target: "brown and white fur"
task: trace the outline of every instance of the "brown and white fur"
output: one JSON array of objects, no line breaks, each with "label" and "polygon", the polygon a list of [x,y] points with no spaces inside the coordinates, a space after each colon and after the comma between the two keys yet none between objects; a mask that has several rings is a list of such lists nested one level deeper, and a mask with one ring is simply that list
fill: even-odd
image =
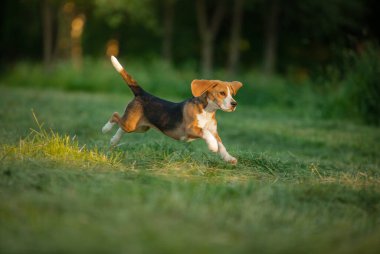
[{"label": "brown and white fur", "polygon": [[235,81],[231,82],[227,82],[216,80],[193,80],[191,84],[191,90],[194,97],[178,103],[167,101],[154,96],[143,90],[137,83],[125,70],[120,64],[116,58],[112,56],[111,60],[114,67],[121,75],[131,89],[135,96],[133,100],[128,104],[122,117],[116,111],[102,129],[103,133],[109,132],[116,123],[119,127],[116,133],[111,139],[111,146],[115,146],[121,140],[123,133],[140,132],[144,132],[148,130],[152,127],[159,130],[166,135],[177,140],[190,141],[200,138],[206,142],[210,151],[219,153],[223,160],[233,164],[237,164],[237,159],[229,154],[223,144],[217,132],[217,122],[215,118],[215,114],[218,109],[228,112],[235,111],[237,104],[233,97],[242,86],[242,83]]}]

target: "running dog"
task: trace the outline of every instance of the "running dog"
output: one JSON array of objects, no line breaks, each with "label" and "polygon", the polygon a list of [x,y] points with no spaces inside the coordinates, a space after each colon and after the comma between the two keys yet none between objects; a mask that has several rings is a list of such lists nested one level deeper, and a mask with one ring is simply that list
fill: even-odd
[{"label": "running dog", "polygon": [[215,114],[218,109],[228,112],[235,111],[237,104],[233,97],[242,86],[242,83],[237,81],[227,82],[216,80],[193,80],[191,84],[191,90],[194,97],[178,103],[167,101],[150,94],[141,88],[135,80],[129,75],[116,58],[112,55],[111,60],[114,67],[121,75],[132,91],[135,97],[127,106],[123,115],[121,117],[116,111],[102,129],[103,133],[109,132],[116,123],[119,127],[116,133],[111,139],[111,146],[115,146],[121,140],[123,133],[140,132],[145,132],[151,128],[157,129],[166,135],[176,140],[189,141],[200,138],[206,142],[210,151],[219,153],[222,159],[232,164],[237,164],[237,159],[229,154],[223,144],[217,132],[217,122],[215,118]]}]

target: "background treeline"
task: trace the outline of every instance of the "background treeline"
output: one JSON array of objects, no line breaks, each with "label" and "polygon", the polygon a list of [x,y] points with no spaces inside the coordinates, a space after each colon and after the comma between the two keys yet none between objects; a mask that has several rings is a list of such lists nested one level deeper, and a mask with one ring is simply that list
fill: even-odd
[{"label": "background treeline", "polygon": [[85,90],[106,91],[123,89],[109,86],[110,82],[118,82],[117,77],[108,71],[104,59],[112,53],[128,60],[128,69],[149,89],[162,95],[179,96],[188,95],[188,83],[194,78],[238,79],[246,83],[246,92],[241,96],[242,101],[256,106],[271,105],[294,108],[313,108],[314,115],[347,117],[364,120],[369,123],[380,123],[379,47],[377,43],[380,36],[380,29],[377,24],[380,5],[376,0],[334,0],[326,1],[304,0],[209,0],[182,1],[176,0],[80,0],[75,1],[59,0],[8,0],[2,2],[1,15],[1,42],[2,52],[0,62],[3,83],[8,84]]}]

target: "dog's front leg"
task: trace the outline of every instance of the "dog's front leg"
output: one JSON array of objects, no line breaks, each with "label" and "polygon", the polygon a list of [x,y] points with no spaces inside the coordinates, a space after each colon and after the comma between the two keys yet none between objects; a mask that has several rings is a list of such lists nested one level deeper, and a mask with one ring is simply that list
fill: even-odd
[{"label": "dog's front leg", "polygon": [[222,142],[222,141],[218,134],[216,132],[215,137],[218,143],[218,152],[223,160],[232,164],[236,164],[237,163],[237,159],[229,154],[226,149]]},{"label": "dog's front leg", "polygon": [[210,130],[200,128],[192,125],[186,129],[187,135],[203,139],[206,143],[208,147],[209,150],[216,153],[217,151],[218,153],[218,142],[214,135],[209,131]]},{"label": "dog's front leg", "polygon": [[222,142],[218,142],[218,151],[223,160],[225,160],[225,161],[230,163],[235,164],[237,163],[237,159],[229,154],[224,146]]},{"label": "dog's front leg", "polygon": [[207,130],[203,130],[203,134],[202,137],[205,141],[208,146],[208,149],[213,152],[218,152],[218,143],[216,139],[211,133],[211,132]]}]

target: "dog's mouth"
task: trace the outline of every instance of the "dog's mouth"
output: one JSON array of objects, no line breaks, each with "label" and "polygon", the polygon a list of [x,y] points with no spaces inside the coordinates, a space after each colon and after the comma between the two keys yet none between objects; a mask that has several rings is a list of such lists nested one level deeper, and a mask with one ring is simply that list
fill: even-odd
[{"label": "dog's mouth", "polygon": [[223,108],[219,106],[220,109],[225,112],[234,112],[236,108],[237,107]]},{"label": "dog's mouth", "polygon": [[224,111],[229,112],[234,112],[235,110],[235,108],[231,108],[227,110]]}]

